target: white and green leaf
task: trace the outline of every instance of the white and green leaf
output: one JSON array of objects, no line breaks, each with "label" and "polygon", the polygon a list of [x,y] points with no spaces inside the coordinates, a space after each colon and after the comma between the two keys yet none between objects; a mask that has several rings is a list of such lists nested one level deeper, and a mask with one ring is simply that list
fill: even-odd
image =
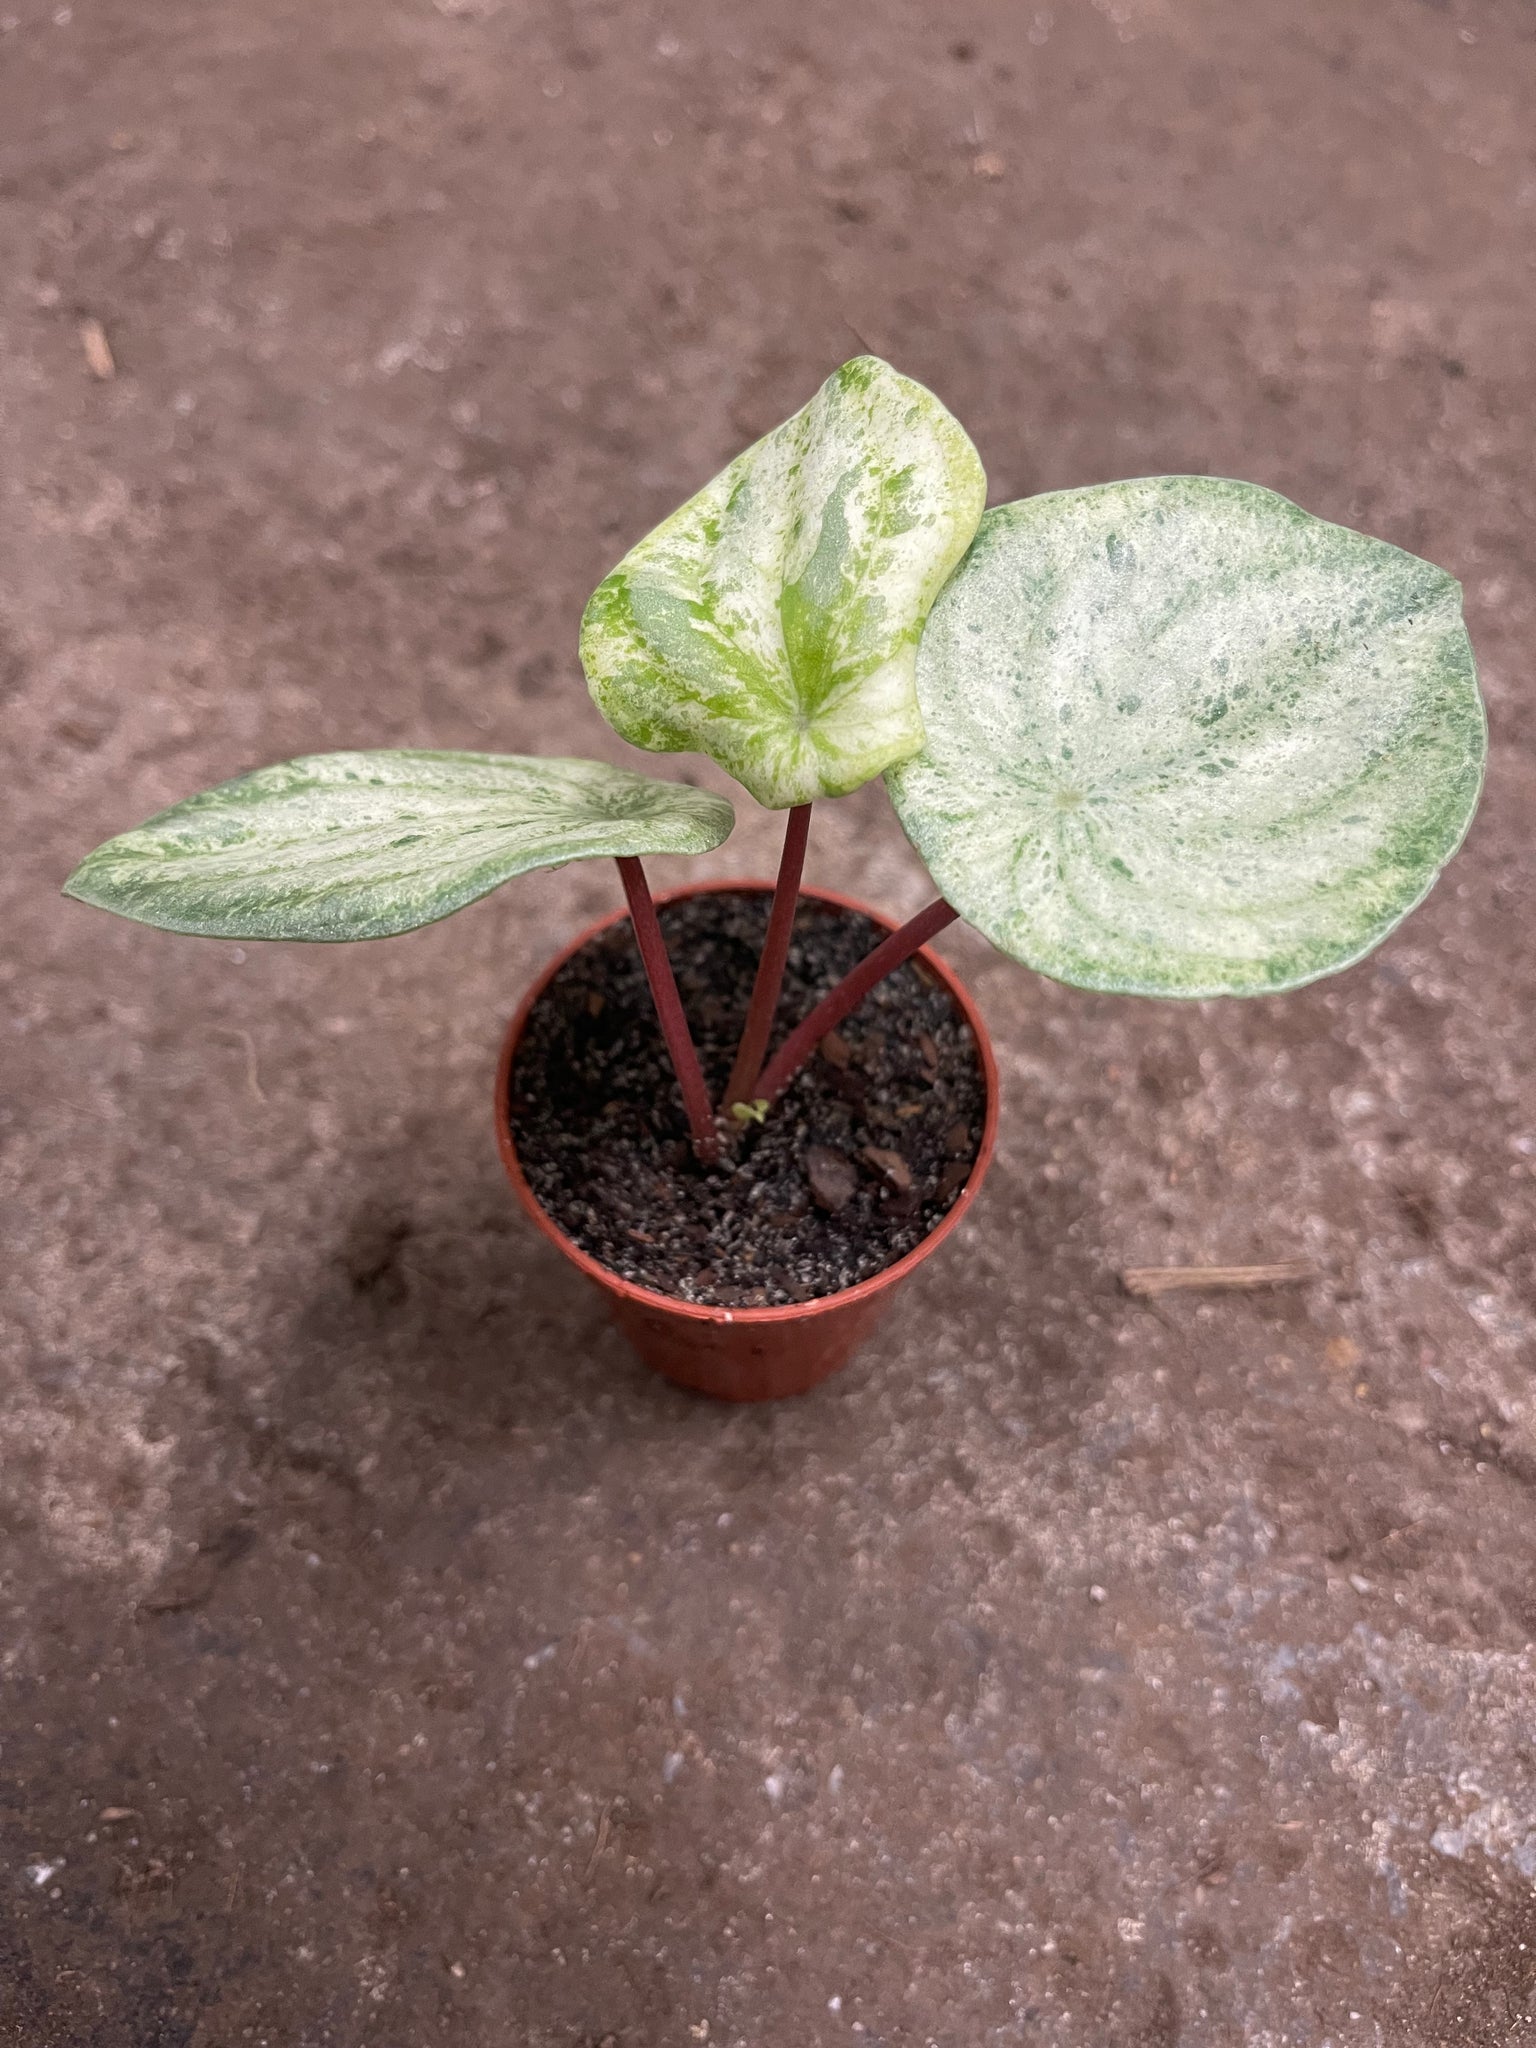
[{"label": "white and green leaf", "polygon": [[917,750],[923,738],[914,682],[916,648],[929,608],[974,535],[985,500],[985,478],[977,453],[958,422],[930,392],[872,356],[844,364],[806,407],[751,448],[633,549],[593,593],[582,624],[581,656],[598,708],[623,737],[651,751],[697,750],[711,756],[766,806],[779,809],[848,792]]},{"label": "white and green leaf", "polygon": [[728,837],[734,822],[731,804],[716,795],[589,760],[421,751],[316,754],[262,769],[181,802],[93,851],[64,885],[67,895],[165,930],[234,938],[343,941],[386,937],[438,920],[522,873],[592,857],[709,851]]},{"label": "white and green leaf", "polygon": [[1363,956],[1425,895],[1465,832],[1480,793],[1486,730],[1456,582],[1441,570],[1389,545],[1312,517],[1276,494],[1246,483],[1169,476],[1049,494],[992,510],[930,618],[917,669],[926,748],[887,777],[900,819],[948,900],[999,948],[1054,978],[1086,988],[1182,997],[1266,993],[1305,983]]}]

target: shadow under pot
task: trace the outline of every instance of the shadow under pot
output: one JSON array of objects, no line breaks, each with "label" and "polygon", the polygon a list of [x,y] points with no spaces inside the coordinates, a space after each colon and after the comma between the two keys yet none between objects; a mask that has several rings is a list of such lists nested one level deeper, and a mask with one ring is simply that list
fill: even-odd
[{"label": "shadow under pot", "polygon": [[[497,1146],[520,1204],[546,1239],[603,1292],[613,1318],[648,1366],[677,1384],[724,1400],[757,1401],[804,1393],[844,1365],[874,1330],[897,1290],[955,1229],[978,1194],[995,1146],[998,1076],[986,1029],[969,994],[944,960],[924,949],[867,996],[758,1125],[745,1129],[722,1167],[708,1172],[695,1162],[627,915],[621,909],[589,926],[549,964],[527,992],[507,1032],[495,1081]],[[766,883],[726,882],[682,889],[659,900],[660,920],[707,1078],[718,1096],[734,1054],[772,894]],[[893,927],[878,911],[829,890],[802,891],[778,1024],[778,1036]]]}]

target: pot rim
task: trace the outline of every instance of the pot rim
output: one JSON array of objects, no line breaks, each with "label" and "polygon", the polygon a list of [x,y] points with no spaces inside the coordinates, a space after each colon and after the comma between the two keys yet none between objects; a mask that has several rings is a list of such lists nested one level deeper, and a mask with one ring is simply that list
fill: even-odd
[{"label": "pot rim", "polygon": [[[999,1076],[989,1036],[973,997],[947,962],[925,945],[915,954],[945,987],[971,1031],[982,1069],[986,1100],[981,1138],[966,1182],[948,1213],[909,1253],[856,1285],[800,1303],[739,1308],[692,1302],[624,1279],[579,1247],[547,1214],[522,1170],[511,1128],[509,1093],[512,1064],[531,1010],[559,971],[596,936],[629,917],[622,905],[589,924],[547,963],[526,990],[505,1035],[496,1071],[494,1112],[498,1152],[522,1207],[548,1241],[598,1285],[628,1301],[685,1320],[722,1326],[766,1326],[796,1322],[859,1302],[892,1287],[924,1261],[958,1225],[978,1194],[994,1153],[999,1113]],[[684,885],[656,896],[657,908],[698,895],[732,892],[773,893],[773,883],[756,878],[732,878]],[[887,934],[898,928],[883,912],[841,892],[804,884],[797,894],[866,916]]]}]

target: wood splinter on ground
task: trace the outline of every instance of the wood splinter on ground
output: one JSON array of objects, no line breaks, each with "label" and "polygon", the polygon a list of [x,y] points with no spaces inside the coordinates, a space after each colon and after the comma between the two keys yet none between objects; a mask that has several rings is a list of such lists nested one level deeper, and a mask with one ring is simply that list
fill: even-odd
[{"label": "wood splinter on ground", "polygon": [[1148,1299],[1179,1291],[1242,1291],[1297,1284],[1316,1277],[1317,1268],[1310,1260],[1300,1259],[1263,1264],[1239,1266],[1178,1266],[1124,1269],[1119,1277],[1127,1294]]},{"label": "wood splinter on ground", "polygon": [[93,377],[102,382],[115,378],[116,364],[105,330],[100,320],[88,316],[79,322],[78,333],[88,369]]},{"label": "wood splinter on ground", "polygon": [[594,1847],[586,1868],[584,1881],[590,1883],[599,1862],[608,1844],[611,1828],[611,1817],[615,1801],[609,1800],[601,1810]]}]

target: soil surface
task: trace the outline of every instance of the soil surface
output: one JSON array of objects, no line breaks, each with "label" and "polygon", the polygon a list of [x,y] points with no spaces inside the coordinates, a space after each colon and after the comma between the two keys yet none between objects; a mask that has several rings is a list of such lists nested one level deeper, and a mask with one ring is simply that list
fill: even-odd
[{"label": "soil surface", "polygon": [[[971,1031],[944,988],[910,962],[878,984],[785,1091],[762,1124],[744,1129],[712,1172],[692,1158],[685,1112],[628,921],[590,943],[558,973],[531,1012],[510,1079],[510,1116],[524,1172],[544,1208],[581,1248],[626,1279],[693,1302],[748,1307],[782,1306],[836,1292],[870,1278],[915,1248],[947,1214],[967,1180],[985,1118],[985,1083]],[[660,908],[659,919],[712,1100],[719,1100],[730,1074],[767,925],[765,893],[713,893]],[[885,936],[869,917],[805,900],[797,912],[770,1049]]]},{"label": "soil surface", "polygon": [[[1512,2048],[1536,2012],[1536,682],[1536,19],[1528,0],[633,0],[4,0],[0,21],[0,758],[5,759],[0,1166],[0,2039],[7,2048],[1235,2048]],[[128,927],[55,893],[85,847],[199,787],[310,749],[410,744],[635,757],[592,712],[574,660],[581,606],[622,550],[865,343],[938,389],[978,442],[995,497],[1173,470],[1244,476],[1440,561],[1463,580],[1493,723],[1490,789],[1466,847],[1428,902],[1369,961],[1295,996],[1186,1006],[1078,995],[1035,979],[956,926],[938,941],[979,996],[1003,1067],[1002,1142],[984,1194],[853,1366],[801,1401],[736,1412],[647,1376],[581,1280],[517,1213],[493,1144],[495,1052],[529,976],[621,894],[611,867],[528,877],[434,928],[379,945],[233,947]],[[807,878],[909,916],[930,891],[876,786],[815,813]],[[1127,1298],[1125,1267],[1299,1258],[1316,1279],[1270,1294]],[[737,836],[702,863],[655,863],[654,885],[772,873],[782,824],[739,796]]]}]

